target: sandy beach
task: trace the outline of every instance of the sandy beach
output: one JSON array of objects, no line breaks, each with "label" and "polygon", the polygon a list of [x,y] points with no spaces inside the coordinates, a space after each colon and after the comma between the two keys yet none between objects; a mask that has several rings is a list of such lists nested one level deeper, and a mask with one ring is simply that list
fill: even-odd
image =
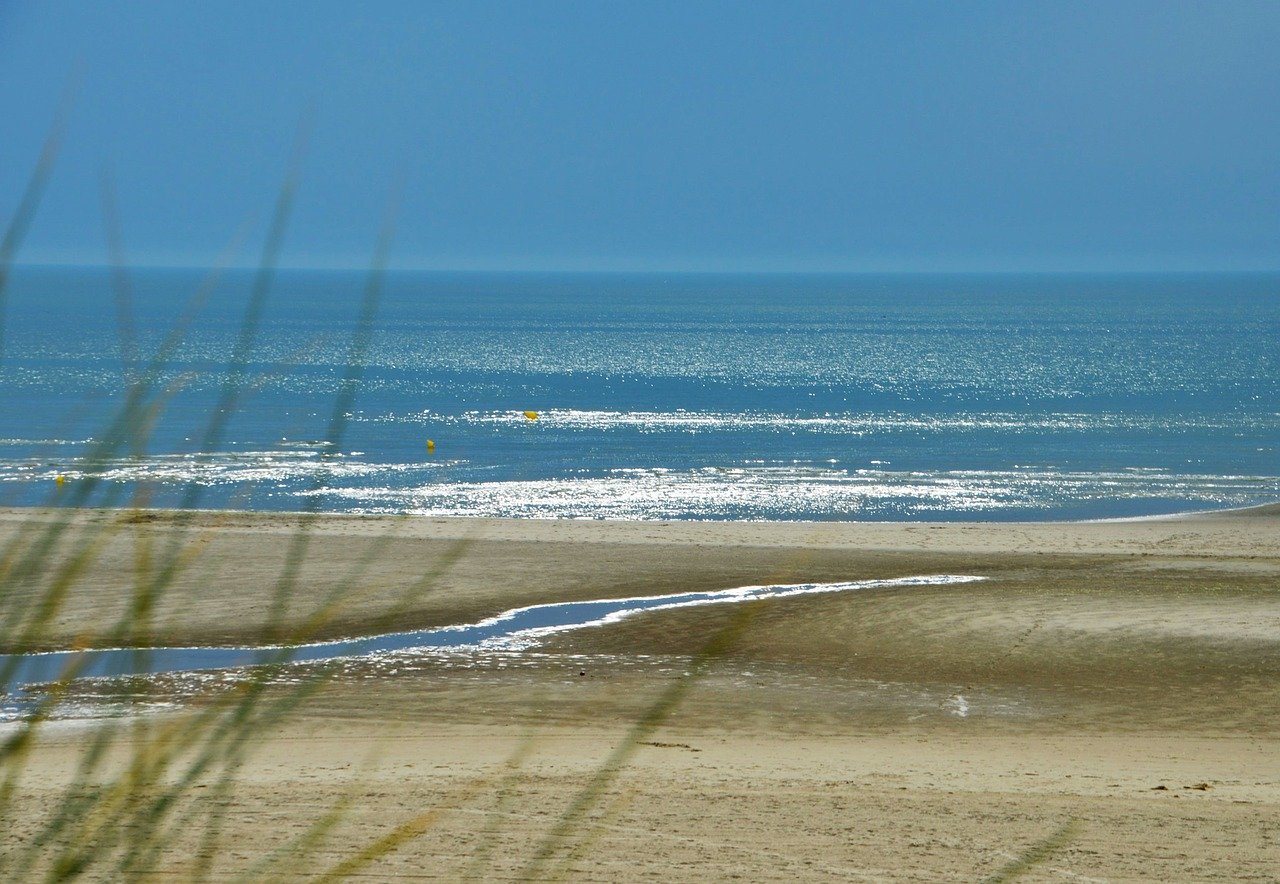
[{"label": "sandy beach", "polygon": [[[972,584],[889,588],[641,614],[619,624],[561,633],[520,654],[443,656],[395,666],[349,665],[288,719],[256,738],[228,804],[216,876],[231,876],[282,845],[342,798],[352,802],[341,824],[296,864],[298,875],[323,869],[406,822],[414,834],[361,873],[366,879],[777,880],[1155,880],[1280,880],[1280,507],[1227,513],[1091,523],[627,523],[104,511],[76,512],[68,536],[84,536],[95,552],[39,648],[102,643],[148,567],[171,542],[185,551],[182,570],[157,604],[148,639],[156,645],[252,643],[285,633],[331,638],[474,621],[520,605],[774,584],[953,574],[986,577]],[[32,754],[21,795],[32,826],[64,790],[93,727],[54,724]],[[47,509],[0,511],[0,542],[66,517]],[[191,845],[177,838],[165,860],[175,877],[189,868]],[[301,564],[281,588],[291,557]]]}]

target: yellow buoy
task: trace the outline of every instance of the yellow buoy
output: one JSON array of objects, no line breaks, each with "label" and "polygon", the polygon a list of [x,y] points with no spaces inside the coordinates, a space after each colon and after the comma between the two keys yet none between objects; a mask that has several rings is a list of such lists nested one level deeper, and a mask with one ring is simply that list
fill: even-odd
[{"label": "yellow buoy", "polygon": [[530,410],[523,411],[525,417],[532,421],[538,420],[539,416],[538,412]]},{"label": "yellow buoy", "polygon": [[66,478],[63,474],[58,474],[55,478],[55,484],[58,486],[62,486],[65,484]]},{"label": "yellow buoy", "polygon": [[428,439],[426,442],[426,448],[428,452],[434,452],[436,446],[434,440]]}]

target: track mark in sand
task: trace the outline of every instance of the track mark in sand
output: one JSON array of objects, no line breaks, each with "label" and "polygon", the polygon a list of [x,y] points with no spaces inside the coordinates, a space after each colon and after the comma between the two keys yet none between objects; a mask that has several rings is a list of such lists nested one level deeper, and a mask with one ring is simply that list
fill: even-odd
[{"label": "track mark in sand", "polygon": [[1042,616],[1036,616],[1027,628],[1005,647],[1004,652],[996,658],[995,665],[999,665],[1005,663],[1016,653],[1022,650],[1030,640],[1033,635],[1044,627],[1046,619]]},{"label": "track mark in sand", "polygon": [[693,752],[700,752],[703,750],[691,746],[685,743],[680,743],[653,741],[641,741],[638,745],[660,748],[665,748],[684,749]]}]

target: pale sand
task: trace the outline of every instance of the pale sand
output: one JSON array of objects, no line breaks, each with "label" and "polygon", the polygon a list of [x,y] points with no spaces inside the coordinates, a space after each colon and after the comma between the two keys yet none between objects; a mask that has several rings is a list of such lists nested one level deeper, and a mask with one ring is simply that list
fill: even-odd
[{"label": "pale sand", "polygon": [[[1280,880],[1280,514],[1275,509],[1139,521],[1058,524],[626,523],[324,517],[316,520],[287,616],[299,624],[332,592],[347,601],[318,634],[332,636],[462,622],[528,603],[768,583],[847,580],[938,573],[982,575],[983,584],[878,590],[646,614],[616,625],[561,634],[520,659],[432,660],[390,672],[359,667],[332,682],[297,715],[255,748],[238,787],[220,868],[229,872],[280,844],[344,794],[355,798],[349,817],[312,859],[322,865],[433,807],[446,809],[428,830],[367,871],[370,878],[518,878],[543,839],[624,733],[687,670],[690,658],[728,623],[738,628],[730,645],[632,757],[573,834],[570,879],[981,880],[1075,821],[1057,848],[1020,880]],[[296,516],[199,513],[188,540],[201,550],[160,606],[154,636],[159,643],[242,642],[263,634],[275,579],[300,520]],[[139,554],[175,532],[173,513],[77,513],[79,528],[108,527],[96,565],[81,579],[51,640],[55,644],[98,629],[123,608]],[[27,796],[34,819],[65,783],[86,731],[52,731],[34,757]],[[0,540],[58,514],[38,511],[0,511]],[[182,872],[186,848],[175,844],[170,868]]]}]

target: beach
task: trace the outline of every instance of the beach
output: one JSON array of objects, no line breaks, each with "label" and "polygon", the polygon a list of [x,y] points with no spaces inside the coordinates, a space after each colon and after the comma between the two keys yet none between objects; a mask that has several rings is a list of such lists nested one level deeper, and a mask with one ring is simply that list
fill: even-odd
[{"label": "beach", "polygon": [[1127,882],[1280,881],[1280,152],[1280,3],[858,3],[618,4],[550,3],[205,4],[0,3],[0,101],[8,135],[0,187],[0,883],[38,881]]},{"label": "beach", "polygon": [[[870,580],[942,574],[984,577],[966,584],[894,587],[644,613],[616,623],[550,635],[523,652],[347,665],[291,716],[255,737],[230,797],[214,876],[245,870],[343,800],[351,801],[343,821],[297,867],[321,871],[402,825],[410,835],[361,873],[373,880],[554,877],[588,880],[977,880],[1023,873],[1026,880],[1277,880],[1280,863],[1280,508],[1122,521],[1018,523],[633,522],[420,518],[264,513],[85,510],[71,514],[70,536],[96,537],[93,564],[78,577],[40,649],[92,643],[127,607],[139,573],[171,541],[187,551],[182,570],[158,602],[148,638],[155,645],[254,643],[286,635],[333,638],[467,623],[525,605],[779,584]],[[56,722],[45,730],[27,768],[22,796],[33,824],[65,786],[95,725]],[[2,539],[69,516],[56,509],[0,511]],[[176,838],[164,861],[175,876],[190,866],[191,844]],[[281,571],[289,573],[283,605],[276,601]]]}]

